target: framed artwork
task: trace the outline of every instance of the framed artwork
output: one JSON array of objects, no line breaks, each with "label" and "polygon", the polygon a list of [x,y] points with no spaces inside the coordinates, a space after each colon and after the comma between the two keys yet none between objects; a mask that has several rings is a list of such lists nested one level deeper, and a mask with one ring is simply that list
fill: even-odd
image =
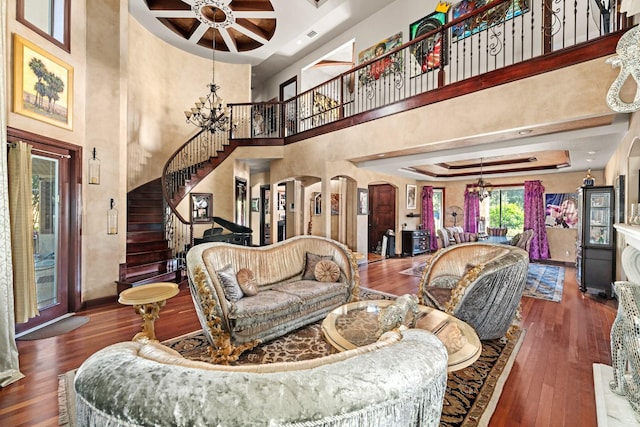
[{"label": "framed artwork", "polygon": [[212,223],[212,193],[191,193],[190,198],[191,223]]},{"label": "framed artwork", "polygon": [[260,199],[258,198],[252,198],[251,201],[251,211],[254,212],[259,212],[259,203]]},{"label": "framed artwork", "polygon": [[360,215],[367,215],[368,213],[368,189],[360,188],[357,189],[358,199],[358,205],[357,214]]},{"label": "framed artwork", "polygon": [[313,192],[312,195],[313,211],[314,215],[321,215],[322,209],[322,194],[319,192]]},{"label": "framed artwork", "polygon": [[406,194],[407,206],[406,204],[407,209],[416,209],[417,191],[417,185],[407,184],[406,189]]},{"label": "framed artwork", "polygon": [[[448,31],[444,31],[444,36],[439,32],[428,37],[421,42],[414,45],[411,49],[411,53],[422,73],[424,73],[438,68],[442,65],[447,65],[448,41],[447,37]],[[425,34],[438,29],[448,22],[446,13],[436,11],[410,24],[409,29],[409,41],[413,40]]]},{"label": "framed artwork", "polygon": [[340,211],[340,194],[338,193],[331,193],[331,215],[339,215]]},{"label": "framed artwork", "polygon": [[14,81],[13,112],[44,122],[67,129],[72,130],[73,94],[73,68],[17,34],[13,34],[14,56],[14,64],[13,75]]},{"label": "framed artwork", "polygon": [[[452,39],[455,41],[463,39],[493,26],[521,15],[529,11],[529,0],[513,0],[490,9],[479,15],[473,17],[451,27]],[[492,2],[494,0],[463,0],[452,6],[452,20],[472,12]]]},{"label": "framed artwork", "polygon": [[546,227],[555,228],[577,228],[579,211],[578,210],[576,193],[557,193],[553,194],[545,194],[545,201],[546,210],[545,219],[545,223]]},{"label": "framed artwork", "polygon": [[[382,60],[373,63],[364,69],[360,71],[359,80],[361,85],[366,84],[397,71],[401,70],[403,62],[400,51],[400,56],[396,57],[392,55],[386,57]],[[380,56],[393,49],[402,45],[402,32],[398,33],[385,39],[362,51],[358,55],[358,63],[361,64]]]}]

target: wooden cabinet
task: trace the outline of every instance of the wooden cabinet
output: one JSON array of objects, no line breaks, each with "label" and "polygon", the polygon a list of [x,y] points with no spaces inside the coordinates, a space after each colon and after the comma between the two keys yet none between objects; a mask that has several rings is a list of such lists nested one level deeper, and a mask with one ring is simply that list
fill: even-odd
[{"label": "wooden cabinet", "polygon": [[402,255],[405,256],[409,255],[412,256],[430,251],[430,234],[428,230],[402,230]]}]

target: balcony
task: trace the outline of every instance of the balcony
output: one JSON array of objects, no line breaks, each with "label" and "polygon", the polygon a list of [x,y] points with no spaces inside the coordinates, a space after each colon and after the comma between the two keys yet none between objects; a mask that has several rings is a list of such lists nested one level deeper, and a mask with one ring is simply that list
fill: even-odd
[{"label": "balcony", "polygon": [[[498,0],[458,17],[461,12],[433,14],[419,26],[427,29],[410,41],[377,56],[375,52],[363,55],[364,62],[336,77],[283,102],[231,104],[234,127],[229,136],[230,140],[244,140],[248,143],[274,143],[274,139],[289,143],[401,112],[612,54],[622,31],[629,26],[629,20],[619,12],[614,1],[609,11],[592,8],[594,3],[563,0]],[[447,23],[448,15],[455,18]]]}]

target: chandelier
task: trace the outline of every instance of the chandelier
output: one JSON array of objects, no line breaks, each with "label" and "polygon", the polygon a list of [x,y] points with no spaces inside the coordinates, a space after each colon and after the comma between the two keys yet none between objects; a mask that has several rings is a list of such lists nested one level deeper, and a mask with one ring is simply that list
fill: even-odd
[{"label": "chandelier", "polygon": [[[203,23],[209,26],[212,34],[212,80],[207,86],[209,90],[208,94],[199,98],[194,107],[189,110],[184,111],[186,118],[186,122],[195,125],[203,130],[207,130],[212,133],[229,131],[230,125],[230,111],[223,99],[216,93],[221,87],[215,83],[215,57],[216,29],[226,27],[231,25],[234,18],[229,8],[219,1],[213,0],[197,0],[192,4],[192,9],[195,13],[197,18]],[[217,21],[217,12],[221,12],[224,19]]]},{"label": "chandelier", "polygon": [[488,182],[483,179],[483,160],[481,157],[480,170],[480,176],[477,182],[469,187],[469,192],[473,193],[477,193],[479,200],[481,201],[491,196],[491,193],[494,187]]}]

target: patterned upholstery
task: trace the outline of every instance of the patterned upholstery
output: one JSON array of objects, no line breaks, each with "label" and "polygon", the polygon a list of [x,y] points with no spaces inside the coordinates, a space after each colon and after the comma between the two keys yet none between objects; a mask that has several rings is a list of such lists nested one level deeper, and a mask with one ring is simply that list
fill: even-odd
[{"label": "patterned upholstery", "polygon": [[506,236],[508,230],[506,229],[508,228],[495,228],[487,227],[487,234],[490,236]]},{"label": "patterned upholstery", "polygon": [[526,283],[529,260],[528,253],[519,248],[507,245],[484,243],[462,243],[437,251],[429,260],[420,281],[418,293],[421,304],[432,306],[444,311],[470,324],[476,331],[481,339],[494,339],[503,337],[512,327],[516,327],[519,304]]},{"label": "patterned upholstery", "polygon": [[186,359],[173,350],[158,343],[122,342],[101,349],[82,364],[75,377],[77,426],[185,426],[360,427],[381,426],[408,427],[439,427],[447,378],[447,352],[441,341],[429,331],[412,329],[403,332],[387,332],[376,343],[316,359],[255,365],[223,366]]}]

